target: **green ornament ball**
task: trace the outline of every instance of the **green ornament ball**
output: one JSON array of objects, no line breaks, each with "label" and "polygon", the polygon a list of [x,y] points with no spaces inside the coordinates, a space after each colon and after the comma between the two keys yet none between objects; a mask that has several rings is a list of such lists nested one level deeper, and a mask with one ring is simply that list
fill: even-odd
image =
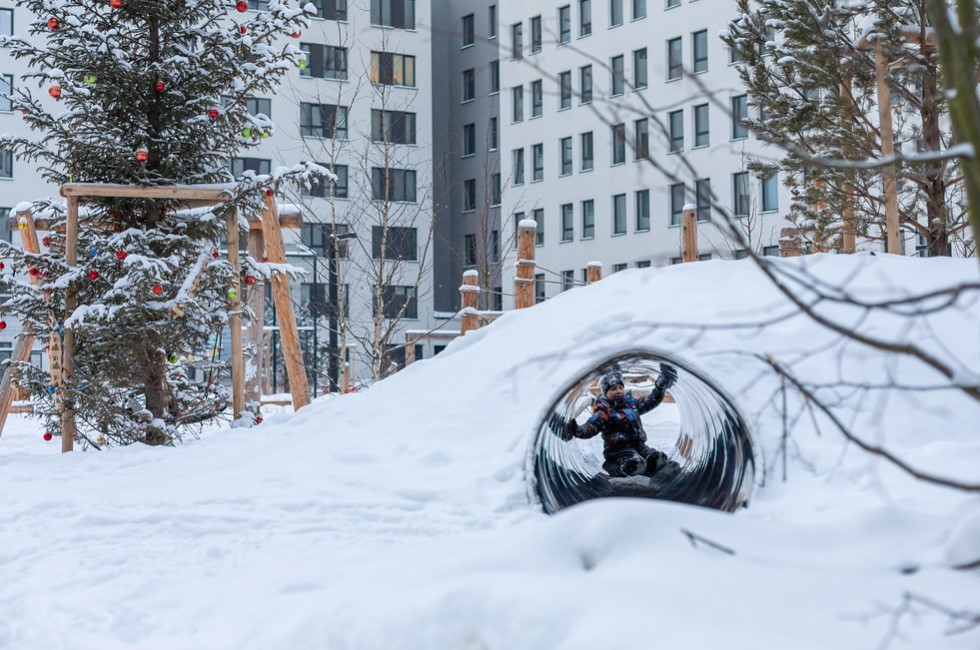
[{"label": "green ornament ball", "polygon": [[307,65],[307,61],[304,59],[300,59],[297,63],[298,69],[302,70],[306,69]]},{"label": "green ornament ball", "polygon": [[252,134],[252,130],[250,127],[246,127],[241,130],[241,135],[246,138],[251,138]]},{"label": "green ornament ball", "polygon": [[97,79],[96,75],[92,74],[86,74],[84,77],[84,83],[88,85],[92,85],[96,83]]},{"label": "green ornament ball", "polygon": [[271,136],[271,132],[269,131],[263,131],[261,135],[261,138],[265,139]]},{"label": "green ornament ball", "polygon": [[168,359],[171,364],[175,364],[178,362],[178,358],[176,354],[171,354]]},{"label": "green ornament ball", "polygon": [[239,295],[237,290],[235,289],[229,289],[227,292],[227,297],[232,300],[236,299]]}]

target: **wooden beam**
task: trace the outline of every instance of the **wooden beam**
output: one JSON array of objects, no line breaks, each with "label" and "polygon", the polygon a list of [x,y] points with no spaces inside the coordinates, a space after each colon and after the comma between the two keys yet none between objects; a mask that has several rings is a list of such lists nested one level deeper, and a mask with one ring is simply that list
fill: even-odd
[{"label": "wooden beam", "polygon": [[231,198],[231,193],[228,187],[219,185],[163,186],[150,186],[94,183],[69,183],[61,186],[60,192],[63,197],[75,197],[79,199],[108,198],[136,198],[170,200],[197,200],[210,201],[214,203],[225,202]]},{"label": "wooden beam", "polygon": [[515,280],[515,310],[533,306],[535,298],[534,291],[534,278],[536,266],[535,257],[535,244],[537,225],[533,220],[525,219],[518,224],[518,245]]},{"label": "wooden beam", "polygon": [[[65,328],[63,323],[63,346],[61,358],[61,387],[57,393],[60,397],[60,406],[62,429],[62,453],[73,451],[75,427],[74,399],[65,397],[64,386],[69,383],[73,376],[75,345],[73,328]],[[79,217],[78,213],[79,199],[70,195],[67,199],[66,222],[65,260],[70,270],[77,265],[77,250],[79,227]],[[70,316],[76,308],[76,296],[68,290],[65,300],[65,314]],[[52,369],[52,378],[55,370]]]},{"label": "wooden beam", "polygon": [[[308,386],[288,282],[288,277],[283,273],[274,273],[271,282],[288,378],[295,411],[310,403]],[[279,224],[277,207],[273,196],[267,194],[265,198],[265,208],[260,215],[263,223],[266,251],[269,261],[274,264],[286,264],[285,249]]]},{"label": "wooden beam", "polygon": [[[882,157],[887,159],[894,156],[894,137],[892,121],[890,88],[887,82],[888,70],[888,62],[885,56],[882,38],[874,41],[874,51],[876,67],[877,98]],[[901,254],[901,246],[899,212],[897,193],[896,167],[894,162],[885,165],[882,170],[884,188],[887,244],[886,249],[887,253]]]},{"label": "wooden beam", "polygon": [[[279,216],[280,228],[296,230],[302,228],[303,222],[302,214],[289,214]],[[51,231],[57,231],[61,229],[54,227],[58,220],[45,218],[35,220],[36,228],[40,230]],[[256,218],[248,219],[249,227],[249,231],[261,231],[263,227],[261,220]],[[87,227],[92,227],[99,228],[103,230],[109,230],[113,227],[110,223],[96,224],[87,223]],[[211,201],[201,202],[200,207],[206,207],[215,204]]]},{"label": "wooden beam", "polygon": [[239,248],[239,229],[237,209],[233,209],[229,211],[227,224],[228,258],[234,271],[229,292],[229,320],[231,351],[232,358],[231,363],[233,410],[234,419],[238,420],[244,409],[244,364],[241,319],[241,300]]},{"label": "wooden beam", "polygon": [[[856,252],[856,223],[854,199],[853,170],[844,170],[845,180],[843,187],[845,204],[843,218],[841,238],[841,249],[843,253],[850,254]],[[840,86],[840,96],[850,98],[852,89],[852,80],[849,76],[844,78]]]},{"label": "wooden beam", "polygon": [[461,335],[465,335],[468,331],[477,329],[478,325],[477,318],[478,305],[480,290],[478,283],[479,273],[475,270],[468,270],[463,273],[463,281],[460,287],[461,299]]},{"label": "wooden beam", "polygon": [[[264,307],[265,301],[264,281],[258,278],[255,284],[247,288],[247,305],[254,314],[254,318],[248,323],[245,336],[247,348],[252,352],[247,361],[250,367],[246,373],[245,388],[245,396],[246,402],[259,403],[261,396],[261,379],[264,359],[263,344]],[[250,256],[254,259],[259,260],[263,258],[265,249],[264,234],[261,230],[250,230],[248,234],[247,249]],[[251,377],[248,372],[252,373]]]},{"label": "wooden beam", "polygon": [[692,210],[692,205],[685,205],[682,215],[682,263],[695,262],[699,260],[698,251],[697,223],[696,214],[696,206]]}]

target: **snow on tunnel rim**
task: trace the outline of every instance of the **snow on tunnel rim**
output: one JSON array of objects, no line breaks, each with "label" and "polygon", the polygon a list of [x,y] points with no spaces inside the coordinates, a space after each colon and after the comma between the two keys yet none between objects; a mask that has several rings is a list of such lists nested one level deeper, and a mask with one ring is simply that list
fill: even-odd
[{"label": "snow on tunnel rim", "polygon": [[[527,457],[530,497],[549,515],[588,499],[627,496],[662,499],[730,511],[747,505],[753,488],[755,462],[752,441],[744,419],[730,398],[691,363],[657,351],[636,350],[621,353],[595,364],[592,369],[565,386],[542,420],[533,438]],[[659,472],[652,477],[611,478],[602,468],[602,442],[600,436],[585,440],[564,441],[561,437],[562,423],[574,418],[591,404],[591,391],[605,372],[615,369],[623,373],[628,389],[639,395],[652,389],[662,363],[669,363],[677,369],[678,377],[665,402],[642,417],[649,439],[647,444],[661,450],[681,467],[675,472]],[[662,418],[672,405],[679,423],[650,426],[657,413]],[[656,437],[667,428],[671,439]]]}]

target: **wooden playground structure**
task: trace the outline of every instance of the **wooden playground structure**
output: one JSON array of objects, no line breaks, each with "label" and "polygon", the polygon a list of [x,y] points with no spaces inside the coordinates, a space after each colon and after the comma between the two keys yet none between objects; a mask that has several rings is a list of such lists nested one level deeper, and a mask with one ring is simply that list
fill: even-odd
[{"label": "wooden playground structure", "polygon": [[[248,407],[257,412],[261,400],[260,373],[254,372],[246,378],[244,349],[246,338],[256,363],[262,358],[264,297],[263,283],[259,280],[250,288],[247,305],[260,317],[253,318],[243,338],[241,293],[240,238],[238,211],[233,208],[227,214],[227,247],[228,261],[235,271],[229,293],[232,401],[233,416],[236,421]],[[70,266],[76,266],[79,225],[79,206],[84,203],[106,198],[136,198],[152,200],[177,200],[188,208],[216,206],[231,199],[226,187],[203,185],[146,186],[87,183],[70,183],[62,186],[60,193],[66,200],[65,231],[65,261]],[[298,331],[286,273],[274,272],[271,278],[272,293],[277,315],[293,408],[297,410],[310,402]],[[301,228],[300,215],[280,217],[273,191],[268,189],[264,197],[264,206],[257,218],[248,219],[247,249],[250,256],[280,265],[286,264],[282,228]],[[62,337],[53,333],[45,345],[62,428],[62,452],[73,451],[76,415],[60,389],[73,375],[74,333],[69,327]],[[50,228],[53,224],[35,220],[29,211],[16,215],[22,237],[24,251],[41,254],[37,231]],[[12,384],[12,372],[8,367],[0,381],[0,434],[13,405],[16,389]],[[33,348],[34,336],[28,331],[20,335],[12,354],[12,361],[28,361]],[[75,309],[74,298],[66,298],[66,313]],[[179,304],[171,308],[171,315],[178,317],[182,314]],[[36,285],[42,280],[39,276],[31,276],[30,281]]]}]

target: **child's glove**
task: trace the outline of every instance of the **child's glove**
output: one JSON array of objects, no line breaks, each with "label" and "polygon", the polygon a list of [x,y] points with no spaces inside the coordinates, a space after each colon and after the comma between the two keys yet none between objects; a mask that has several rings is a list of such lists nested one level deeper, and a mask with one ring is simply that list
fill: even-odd
[{"label": "child's glove", "polygon": [[660,366],[660,375],[656,381],[655,386],[662,391],[668,390],[677,381],[677,373],[676,368],[669,364],[661,363]]}]

